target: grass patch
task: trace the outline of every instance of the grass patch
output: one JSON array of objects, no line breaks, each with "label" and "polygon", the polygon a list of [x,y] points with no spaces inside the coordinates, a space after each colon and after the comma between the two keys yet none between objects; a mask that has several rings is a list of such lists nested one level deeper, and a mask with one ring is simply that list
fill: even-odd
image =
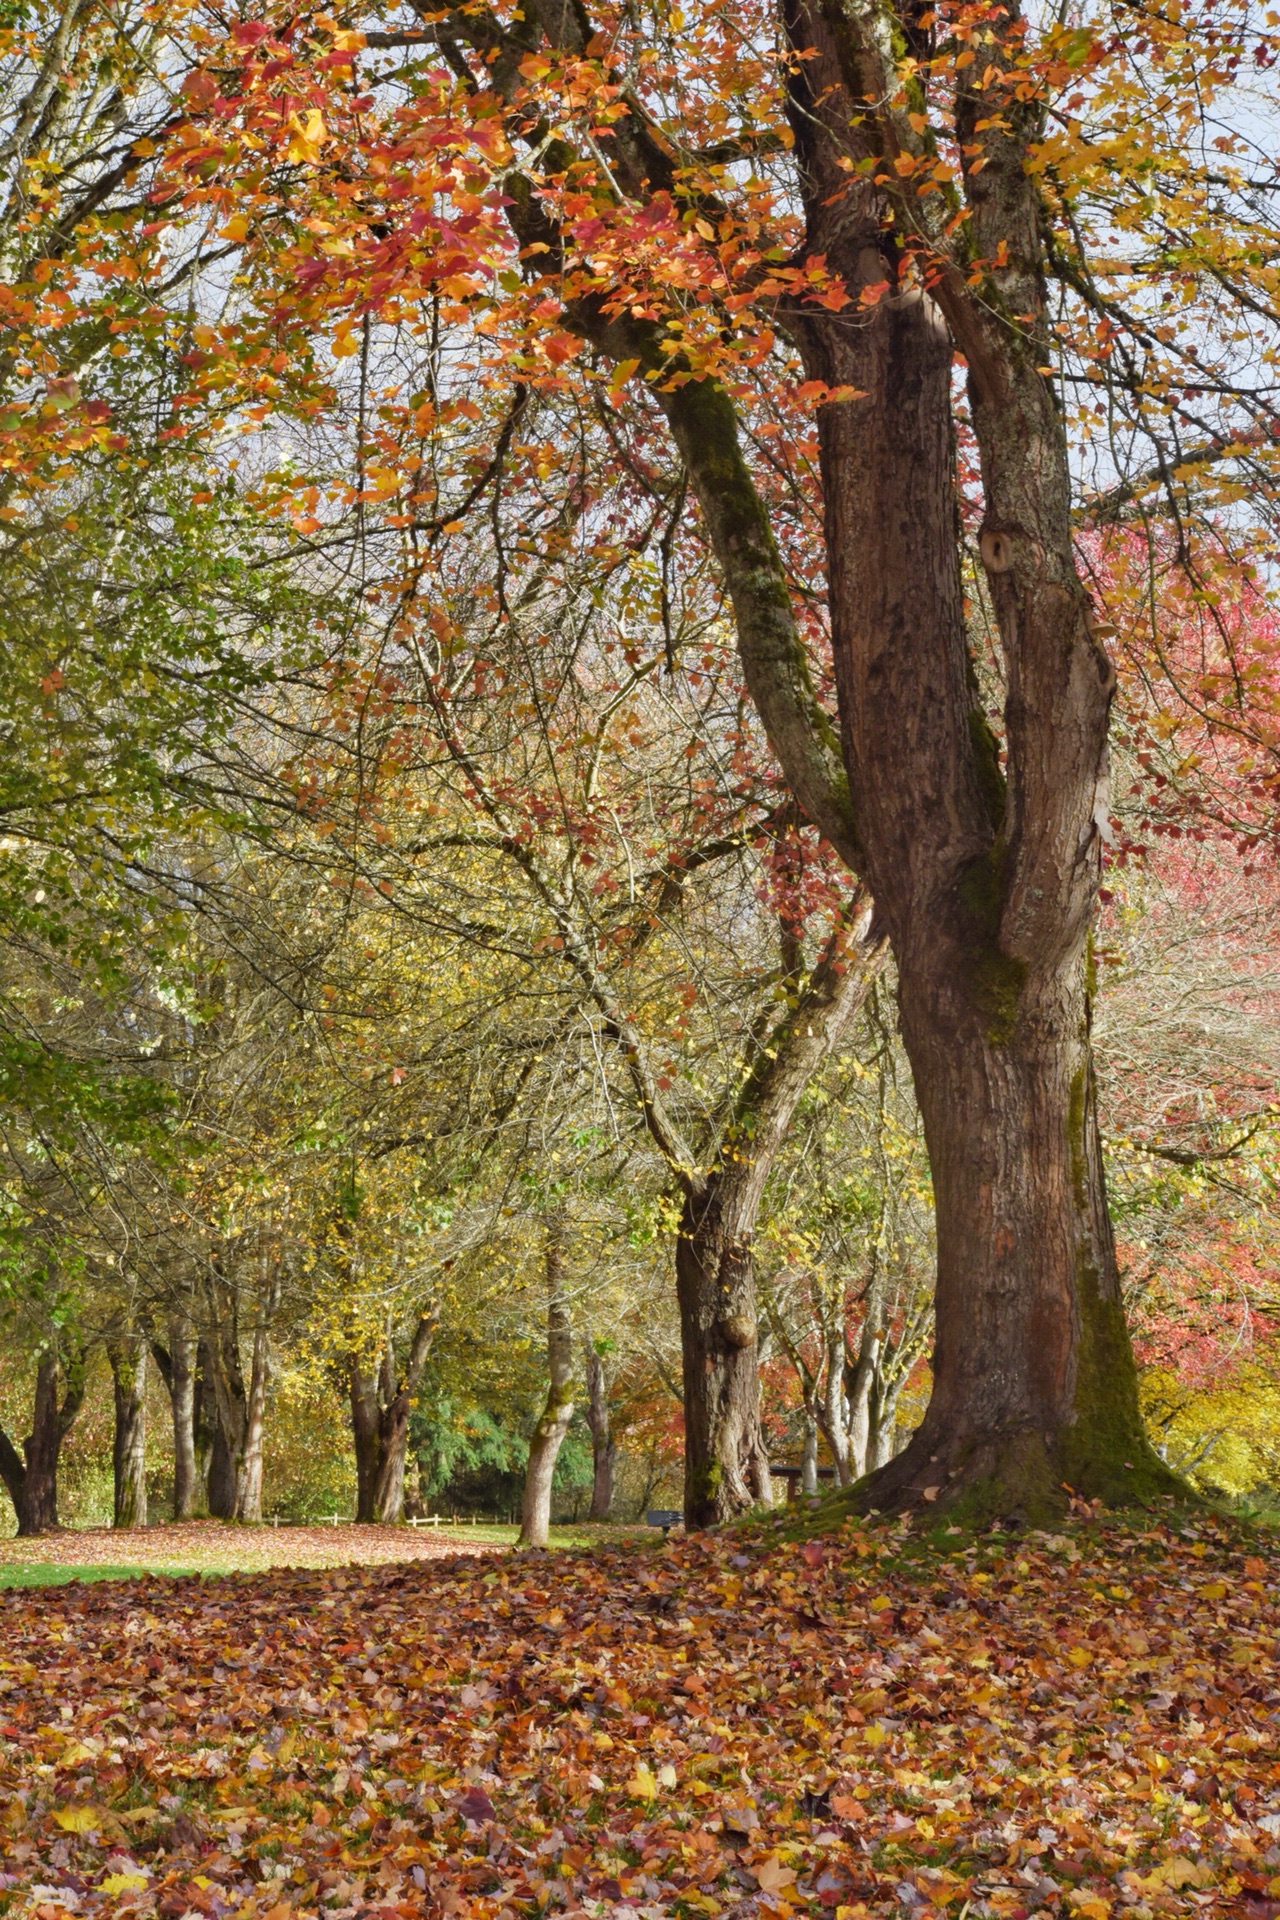
[{"label": "grass patch", "polygon": [[0,1589],[61,1585],[76,1580],[91,1580],[137,1578],[150,1574],[181,1575],[201,1571],[193,1567],[166,1564],[156,1565],[71,1565],[54,1562],[30,1562],[19,1564],[0,1565]]}]

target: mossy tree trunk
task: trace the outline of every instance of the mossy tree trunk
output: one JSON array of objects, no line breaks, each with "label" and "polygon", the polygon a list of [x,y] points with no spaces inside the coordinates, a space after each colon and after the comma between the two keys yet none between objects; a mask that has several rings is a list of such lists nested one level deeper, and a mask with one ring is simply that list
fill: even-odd
[{"label": "mossy tree trunk", "polygon": [[559,1209],[549,1216],[546,1227],[545,1272],[547,1295],[547,1348],[549,1380],[547,1400],[531,1439],[522,1499],[522,1521],[518,1544],[525,1547],[545,1547],[548,1543],[554,1473],[559,1454],[574,1412],[573,1384],[574,1380],[573,1338],[565,1275],[566,1221]]}]

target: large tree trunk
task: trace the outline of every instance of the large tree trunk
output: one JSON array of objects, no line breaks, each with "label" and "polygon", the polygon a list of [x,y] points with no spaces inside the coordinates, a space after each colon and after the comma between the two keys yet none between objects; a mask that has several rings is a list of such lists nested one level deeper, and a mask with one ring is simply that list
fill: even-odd
[{"label": "large tree trunk", "polygon": [[748,1171],[732,1161],[724,1174],[713,1173],[684,1201],[676,1255],[677,1294],[680,1307],[685,1419],[685,1518],[690,1528],[721,1524],[758,1502],[768,1504],[772,1490],[768,1453],[760,1425],[758,1339],[753,1239],[758,1197]]},{"label": "large tree trunk", "polygon": [[588,1417],[593,1449],[593,1474],[592,1495],[588,1518],[593,1522],[606,1522],[610,1517],[613,1501],[616,1446],[610,1431],[607,1383],[603,1359],[593,1343],[588,1342],[586,1360],[588,1395]]},{"label": "large tree trunk", "polygon": [[248,1393],[239,1358],[238,1345],[234,1338],[220,1342],[221,1351],[216,1351],[212,1341],[204,1346],[210,1367],[211,1437],[209,1456],[207,1504],[211,1517],[229,1521],[236,1517],[237,1491],[246,1435]]},{"label": "large tree trunk", "polygon": [[136,1336],[130,1339],[110,1342],[107,1349],[113,1380],[114,1416],[113,1457],[113,1527],[120,1530],[147,1526],[146,1455],[146,1397],[148,1346],[144,1336]]},{"label": "large tree trunk", "polygon": [[684,1202],[677,1246],[677,1290],[681,1320],[685,1424],[685,1519],[689,1529],[721,1524],[758,1502],[767,1504],[773,1495],[768,1453],[760,1427],[758,1325],[753,1237],[765,1184],[802,1092],[848,1028],[865,999],[881,960],[882,944],[863,902],[856,902],[859,931],[838,930],[782,1027],[775,1030],[741,1093],[714,1169],[691,1184]]},{"label": "large tree trunk", "polygon": [[399,1525],[405,1515],[405,1469],[412,1402],[428,1357],[438,1318],[438,1307],[432,1304],[419,1315],[403,1371],[398,1368],[394,1324],[389,1314],[377,1370],[366,1368],[358,1354],[351,1354],[348,1363],[348,1388],[357,1472],[357,1519],[358,1523]]},{"label": "large tree trunk", "polygon": [[552,1491],[556,1463],[574,1411],[573,1386],[574,1377],[572,1327],[565,1287],[564,1265],[566,1232],[563,1217],[557,1214],[547,1220],[545,1270],[547,1293],[547,1349],[550,1380],[546,1402],[530,1443],[523,1495],[521,1529],[517,1545],[542,1548],[548,1544]]},{"label": "large tree trunk", "polygon": [[[938,1259],[934,1397],[912,1445],[858,1489],[862,1506],[1055,1514],[1065,1483],[1112,1501],[1173,1488],[1144,1438],[1103,1185],[1090,1057],[1086,946],[1100,863],[1098,822],[1113,671],[1092,633],[1087,596],[1073,566],[1066,439],[1044,366],[1054,352],[1040,272],[1037,188],[1024,162],[1034,114],[1009,113],[998,72],[1017,61],[1021,23],[1005,16],[962,88],[956,111],[983,163],[967,172],[967,243],[988,266],[979,297],[948,267],[925,282],[902,240],[930,211],[892,185],[894,146],[915,136],[888,108],[862,109],[896,93],[879,14],[837,0],[797,1],[785,17],[796,48],[794,120],[811,249],[843,277],[853,304],[838,315],[798,305],[790,319],[811,375],[856,394],[818,412],[832,632],[846,782],[824,776],[825,737],[795,659],[800,651],[768,522],[740,454],[730,405],[710,381],[691,381],[662,396],[731,589],[746,677],[795,792],[868,882],[897,959],[903,1036],[914,1074],[935,1183]],[[952,404],[955,347],[966,355],[987,510],[981,545],[1005,660],[1007,773],[981,705],[967,649]]]},{"label": "large tree trunk", "polygon": [[[809,360],[860,386],[865,397],[822,412],[821,441],[833,633],[845,752],[867,874],[898,960],[902,1027],[923,1119],[935,1190],[938,1256],[933,1396],[912,1446],[867,1482],[864,1505],[968,1502],[975,1510],[1049,1514],[1061,1509],[1063,1482],[1112,1500],[1171,1485],[1145,1442],[1106,1203],[1090,1053],[1086,945],[1100,866],[1099,794],[1104,790],[1112,667],[1092,634],[1088,598],[1073,566],[1066,436],[1044,365],[1052,351],[1039,258],[1037,190],[1023,163],[1033,115],[1002,117],[976,92],[976,77],[962,83],[956,118],[975,139],[966,183],[977,255],[1002,264],[977,302],[943,276],[936,302],[904,279],[883,240],[883,200],[872,192],[838,239],[852,287],[876,277],[889,287],[862,328],[808,330]],[[960,568],[951,391],[954,344],[966,353],[986,504],[981,547],[1007,671],[1007,781],[969,669]],[[838,121],[849,100],[825,94],[819,111],[835,137],[812,137],[810,226],[832,231],[819,184],[851,137]],[[824,34],[824,56],[803,78],[809,90],[867,84],[848,46]],[[1016,58],[1019,27],[1008,15],[1009,42],[992,41],[995,66]]]},{"label": "large tree trunk", "polygon": [[208,1337],[202,1334],[197,1339],[194,1393],[193,1428],[197,1484],[203,1490],[206,1511],[213,1518],[230,1519],[234,1511],[235,1459],[219,1418],[219,1403],[212,1346]]},{"label": "large tree trunk", "polygon": [[[86,1386],[86,1355],[83,1347],[61,1335],[63,1350],[52,1344],[41,1354],[37,1367],[31,1432],[24,1441],[21,1455],[0,1429],[0,1472],[14,1506],[19,1536],[31,1537],[58,1530],[57,1473],[61,1447],[82,1405]],[[59,1401],[60,1378],[64,1391]]]}]

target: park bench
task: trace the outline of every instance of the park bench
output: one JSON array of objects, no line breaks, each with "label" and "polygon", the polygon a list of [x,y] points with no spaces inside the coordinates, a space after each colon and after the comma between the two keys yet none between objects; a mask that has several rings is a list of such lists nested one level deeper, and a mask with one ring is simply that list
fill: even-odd
[{"label": "park bench", "polygon": [[[804,1474],[803,1465],[770,1465],[771,1478],[785,1480],[788,1488],[787,1498],[789,1504],[799,1498]],[[821,1466],[816,1470],[819,1481],[832,1481],[835,1477],[835,1469],[830,1466]]]},{"label": "park bench", "polygon": [[684,1516],[682,1510],[672,1509],[651,1509],[646,1512],[646,1524],[651,1527],[662,1529],[665,1539],[672,1527],[683,1524]]}]

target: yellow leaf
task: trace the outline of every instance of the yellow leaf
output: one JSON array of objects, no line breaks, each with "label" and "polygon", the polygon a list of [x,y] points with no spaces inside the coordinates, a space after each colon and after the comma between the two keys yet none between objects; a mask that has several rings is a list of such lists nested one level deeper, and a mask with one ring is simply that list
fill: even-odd
[{"label": "yellow leaf", "polygon": [[1158,1879],[1166,1887],[1178,1892],[1188,1886],[1204,1888],[1214,1884],[1213,1870],[1205,1864],[1198,1864],[1183,1856],[1174,1856],[1154,1869],[1151,1878]]},{"label": "yellow leaf", "polygon": [[636,1770],[627,1784],[627,1791],[634,1797],[649,1801],[656,1799],[658,1791],[658,1782],[647,1763],[642,1760],[637,1763]]},{"label": "yellow leaf", "polygon": [[1087,1648],[1077,1645],[1069,1650],[1067,1657],[1070,1664],[1078,1668],[1084,1668],[1091,1664],[1093,1656]]},{"label": "yellow leaf", "polygon": [[293,163],[309,163],[317,160],[327,135],[324,119],[319,110],[312,108],[303,116],[296,112],[290,114],[288,124],[292,137],[286,146],[286,157]]},{"label": "yellow leaf", "polygon": [[99,1828],[102,1824],[104,1816],[101,1810],[90,1807],[65,1807],[54,1810],[53,1817],[57,1825],[64,1831],[72,1833],[85,1833]]},{"label": "yellow leaf", "polygon": [[247,237],[248,229],[248,223],[246,217],[242,214],[234,214],[219,231],[220,237],[236,242],[242,241]]},{"label": "yellow leaf", "polygon": [[140,1872],[119,1872],[107,1876],[100,1884],[100,1890],[109,1895],[114,1895],[144,1889],[148,1884],[147,1876]]},{"label": "yellow leaf", "polygon": [[1228,1587],[1224,1582],[1215,1581],[1200,1589],[1201,1597],[1210,1601],[1217,1601],[1227,1597]]}]

